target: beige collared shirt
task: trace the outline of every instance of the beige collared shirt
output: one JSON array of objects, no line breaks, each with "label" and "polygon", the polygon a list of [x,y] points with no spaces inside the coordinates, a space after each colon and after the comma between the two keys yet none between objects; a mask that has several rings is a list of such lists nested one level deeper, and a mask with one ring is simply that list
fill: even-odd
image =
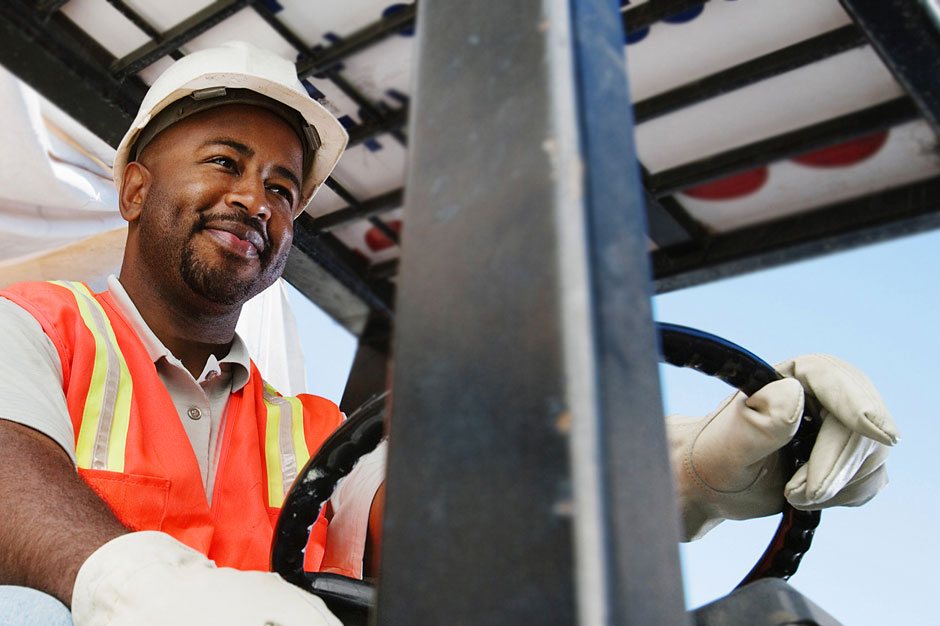
[{"label": "beige collared shirt", "polygon": [[[218,440],[231,393],[242,388],[249,379],[249,354],[243,342],[236,334],[228,354],[220,360],[211,355],[199,377],[195,378],[150,330],[116,276],[108,278],[108,286],[118,310],[137,334],[155,364],[159,378],[168,391],[193,448],[210,502],[217,462]],[[3,354],[0,365],[0,418],[20,423],[46,434],[60,445],[75,462],[74,434],[64,395],[61,367],[56,349],[34,318],[19,306],[0,297],[0,333],[3,338]]]}]

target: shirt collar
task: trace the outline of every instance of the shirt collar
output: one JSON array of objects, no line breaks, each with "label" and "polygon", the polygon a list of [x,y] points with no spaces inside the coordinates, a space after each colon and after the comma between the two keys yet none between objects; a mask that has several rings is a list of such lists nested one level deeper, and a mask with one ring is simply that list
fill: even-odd
[{"label": "shirt collar", "polygon": [[[166,358],[168,362],[179,367],[183,367],[182,363],[170,352],[149,327],[116,276],[111,274],[106,281],[116,307],[140,339],[152,361],[156,363],[162,358]],[[248,382],[250,369],[250,356],[244,341],[235,333],[228,355],[219,360],[211,354],[197,383],[211,377],[210,373],[228,369],[232,377],[232,392],[238,391]]]}]

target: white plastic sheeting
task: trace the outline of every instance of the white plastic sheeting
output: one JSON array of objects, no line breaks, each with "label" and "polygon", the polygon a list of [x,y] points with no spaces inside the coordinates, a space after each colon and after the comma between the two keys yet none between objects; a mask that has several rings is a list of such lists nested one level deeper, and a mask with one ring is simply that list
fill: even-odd
[{"label": "white plastic sheeting", "polygon": [[265,379],[283,394],[294,395],[306,391],[306,379],[305,366],[300,337],[283,279],[279,281],[247,303],[243,309],[236,330],[243,337],[251,355]]},{"label": "white plastic sheeting", "polygon": [[0,152],[0,262],[7,264],[35,257],[100,233],[121,228],[124,224],[116,209],[116,197],[107,163],[100,158],[99,141],[86,131],[81,133],[63,123],[64,116],[5,70],[0,70],[0,105],[4,113],[0,118],[0,134],[4,139]]},{"label": "white plastic sheeting", "polygon": [[[114,150],[0,67],[0,136],[5,137],[0,149],[0,287],[19,281],[64,279],[85,281],[94,289],[104,289],[107,275],[119,273],[127,228],[117,209],[117,195],[110,176]],[[304,358],[295,321],[284,286],[280,281],[245,305],[237,328],[264,377],[281,392],[295,394],[305,390]]]}]

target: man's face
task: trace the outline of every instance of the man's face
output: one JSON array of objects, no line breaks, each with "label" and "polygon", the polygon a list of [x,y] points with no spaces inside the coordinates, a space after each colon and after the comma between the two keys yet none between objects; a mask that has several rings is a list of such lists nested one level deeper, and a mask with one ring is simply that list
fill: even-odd
[{"label": "man's face", "polygon": [[149,265],[148,273],[164,283],[163,287],[178,286],[180,282],[206,300],[224,305],[239,305],[274,282],[282,273],[292,241],[293,215],[301,196],[302,150],[299,138],[281,118],[266,109],[247,105],[225,105],[196,114],[164,130],[148,145],[139,159],[151,173],[151,184],[141,209],[138,227],[140,260]]}]

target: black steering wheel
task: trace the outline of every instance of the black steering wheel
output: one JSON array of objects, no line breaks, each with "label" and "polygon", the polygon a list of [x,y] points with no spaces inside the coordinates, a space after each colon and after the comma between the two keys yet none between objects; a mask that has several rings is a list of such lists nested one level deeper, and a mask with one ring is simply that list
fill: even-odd
[{"label": "black steering wheel", "polygon": [[[324,443],[299,474],[286,498],[275,528],[272,552],[272,569],[288,581],[321,597],[344,624],[366,624],[368,611],[375,603],[375,590],[370,583],[333,574],[304,572],[303,553],[311,526],[339,480],[348,474],[359,458],[375,449],[383,437],[383,417],[387,392],[369,400],[358,409]],[[711,334],[678,325],[659,323],[657,327],[661,346],[661,360],[672,365],[691,368],[723,381],[750,396],[766,384],[783,378],[769,364],[737,345]],[[737,588],[762,578],[788,579],[797,569],[802,557],[810,547],[814,532],[820,520],[820,511],[800,511],[786,504],[781,521],[768,547]],[[820,426],[819,413],[814,399],[807,395],[806,410],[796,435],[782,450],[791,473],[806,462]]]}]

